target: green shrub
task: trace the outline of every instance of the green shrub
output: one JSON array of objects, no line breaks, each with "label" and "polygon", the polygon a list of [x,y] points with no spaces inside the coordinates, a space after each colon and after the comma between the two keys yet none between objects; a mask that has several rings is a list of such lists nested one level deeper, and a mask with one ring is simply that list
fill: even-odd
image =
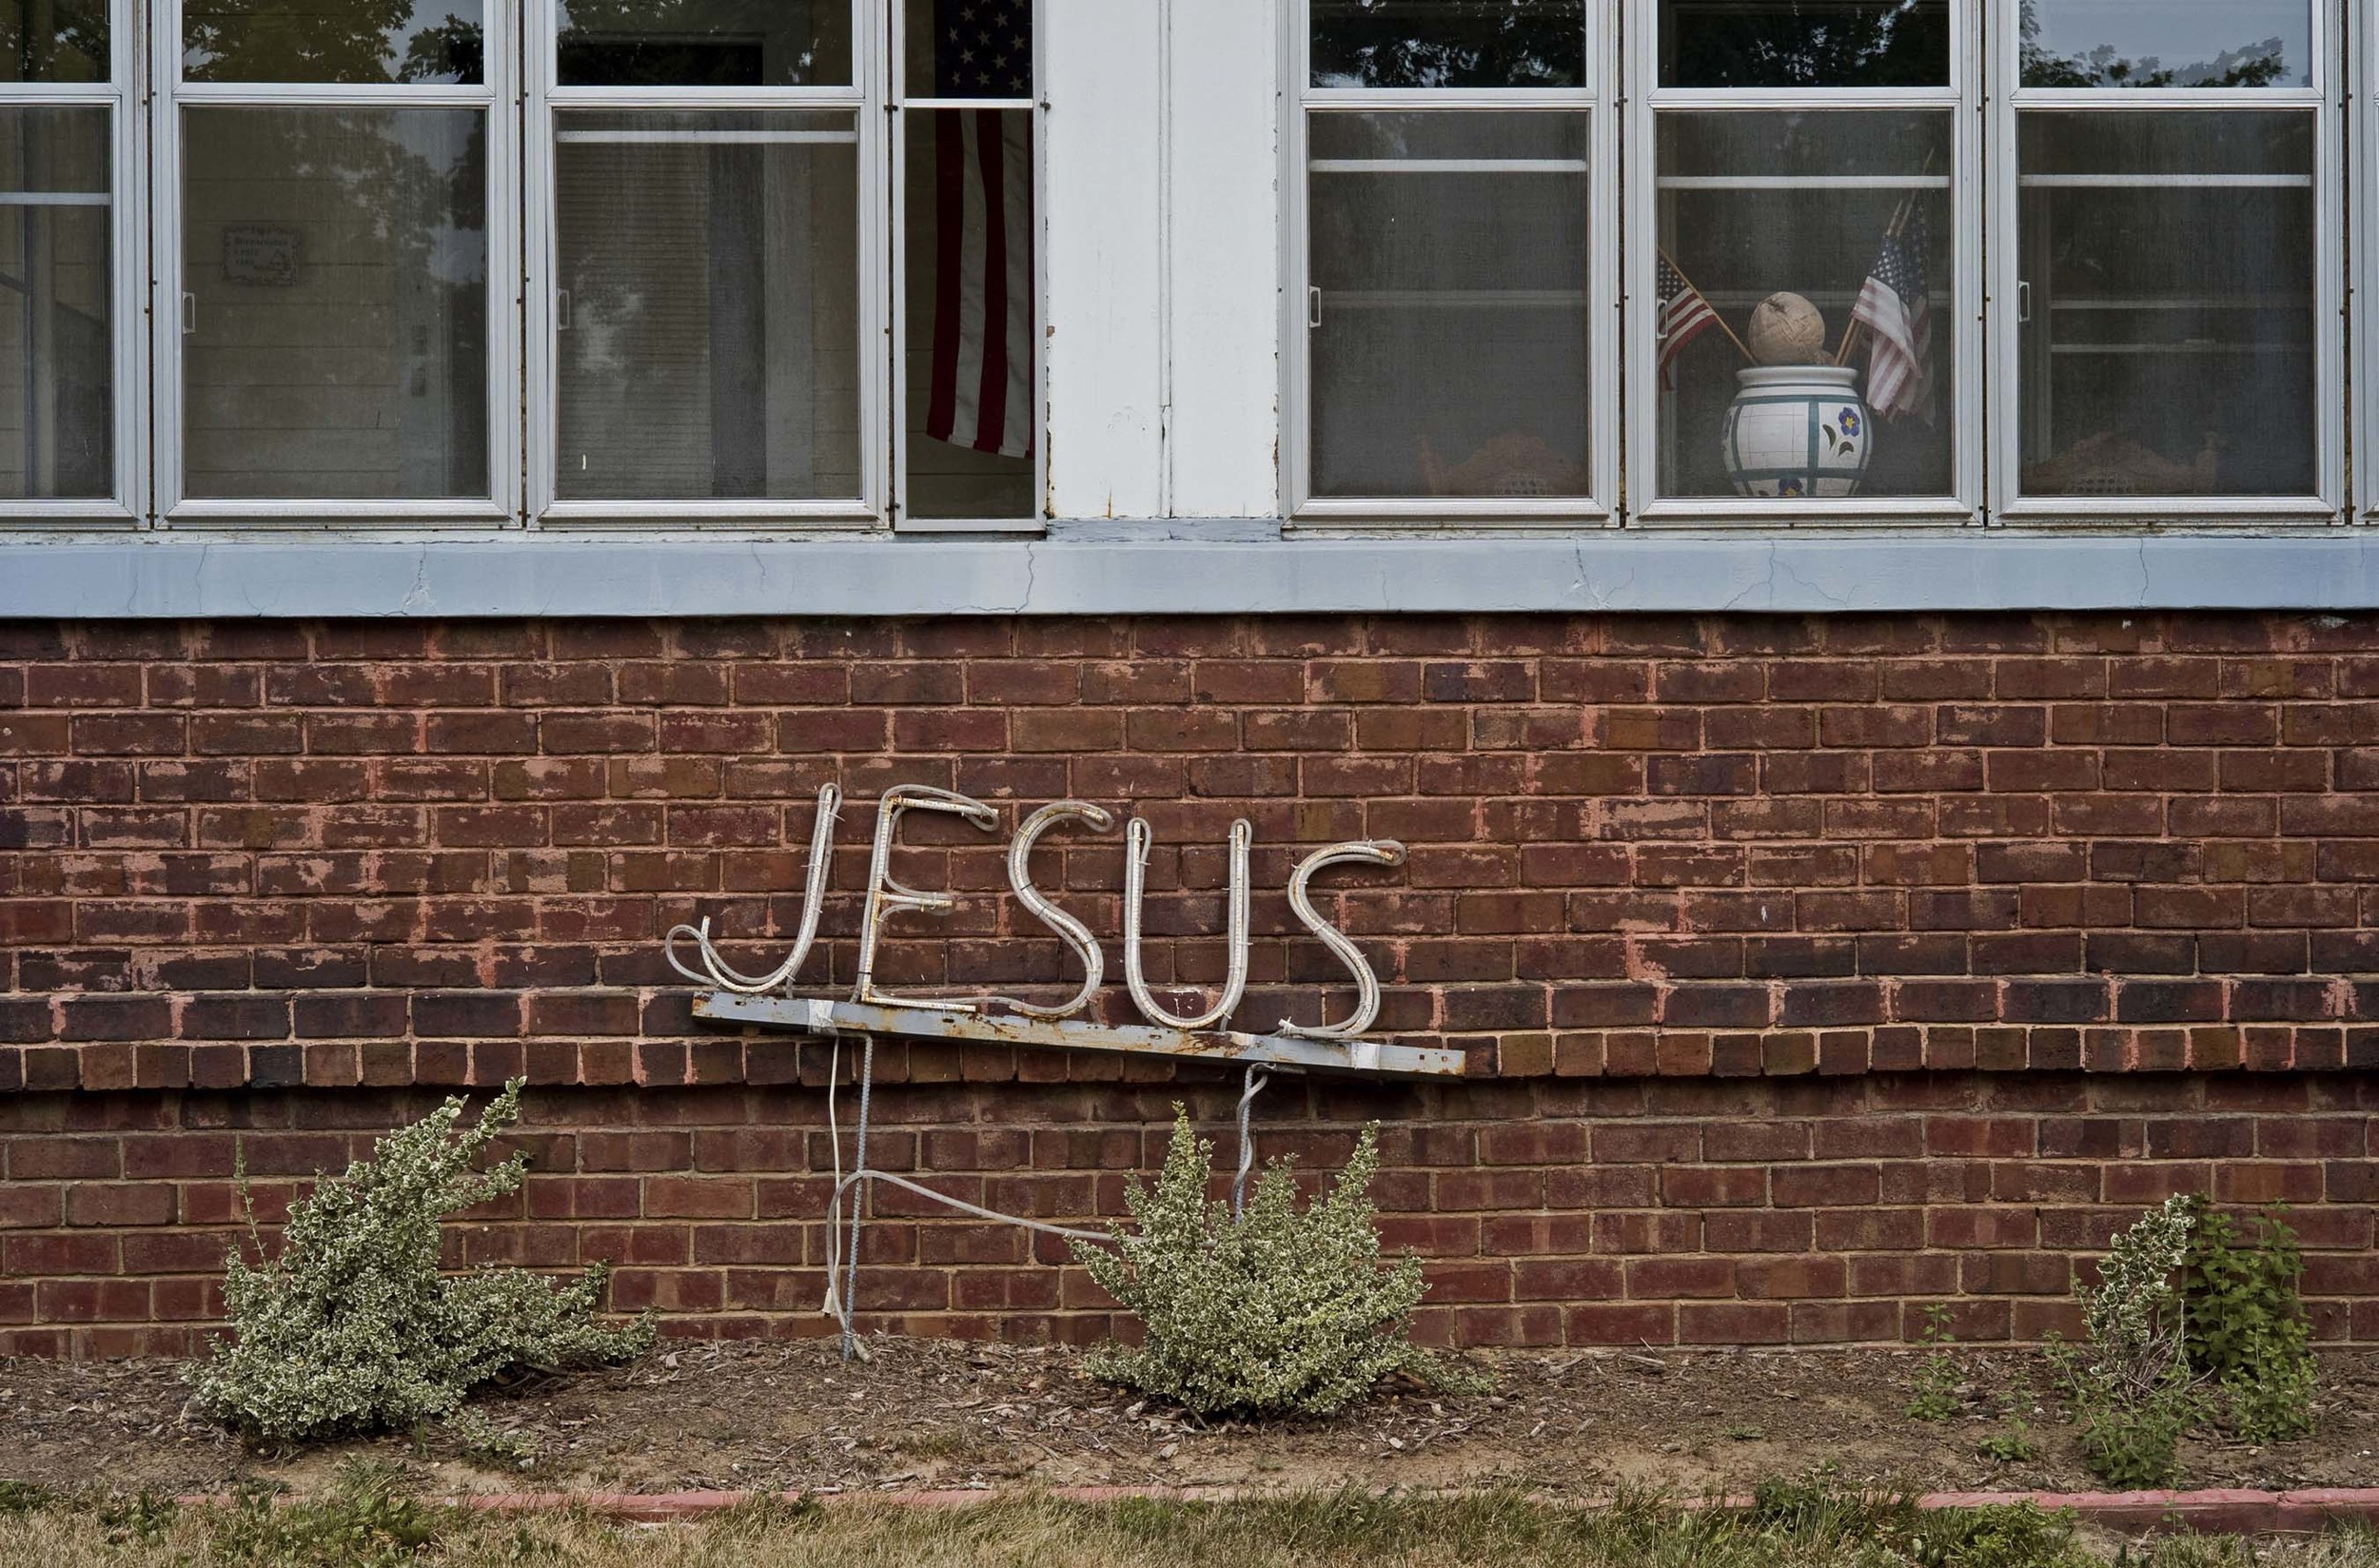
[{"label": "green shrub", "polygon": [[423,1120],[376,1142],[374,1152],[291,1206],[279,1255],[251,1267],[234,1251],[226,1263],[226,1302],[237,1341],[218,1343],[193,1375],[200,1406],[260,1438],[284,1442],[347,1431],[406,1426],[454,1411],[470,1388],[513,1367],[586,1365],[631,1358],[652,1343],[649,1320],[614,1329],[593,1321],[605,1275],[600,1264],[560,1286],[521,1269],[490,1267],[448,1278],[439,1268],[442,1217],[518,1190],[527,1159],[520,1153],[480,1171],[471,1165],[519,1114],[520,1081],[516,1080],[459,1136],[462,1098],[451,1098]]},{"label": "green shrub", "polygon": [[1938,1303],[1926,1307],[1919,1341],[1931,1349],[1920,1362],[1915,1378],[1912,1396],[1905,1408],[1906,1414],[1917,1420],[1937,1422],[1952,1420],[1960,1410],[1958,1367],[1947,1348],[1956,1343],[1949,1325],[1949,1309]]},{"label": "green shrub", "polygon": [[1977,1455],[1996,1464],[2030,1462],[2039,1458],[2039,1449],[2025,1422],[2019,1419],[2010,1421],[2011,1430],[2002,1434],[1995,1434],[1982,1439],[1976,1447]]},{"label": "green shrub", "polygon": [[1477,1386],[1470,1375],[1433,1357],[1407,1339],[1410,1315],[1425,1290],[1418,1261],[1407,1258],[1384,1267],[1367,1189],[1377,1166],[1375,1129],[1366,1127],[1338,1182],[1301,1212],[1288,1162],[1271,1161],[1258,1178],[1240,1222],[1206,1195],[1212,1176],[1212,1145],[1195,1137],[1179,1106],[1165,1164],[1152,1189],[1134,1180],[1126,1194],[1138,1233],[1114,1228],[1114,1250],[1077,1243],[1074,1255],[1101,1286],[1143,1321],[1145,1347],[1109,1346],[1091,1362],[1096,1376],[1171,1400],[1198,1413],[1318,1414],[1335,1411],[1369,1393],[1384,1376],[1401,1372],[1427,1385],[1450,1389]]},{"label": "green shrub", "polygon": [[2231,1428],[2246,1441],[2268,1442],[2305,1435],[2312,1426],[2310,1400],[2315,1370],[2308,1325],[2298,1290],[2304,1265],[2293,1230],[2274,1217],[2257,1221],[2255,1235],[2248,1238],[2231,1218],[2200,1204],[2182,1265],[2181,1289],[2186,1310],[2186,1343],[2191,1364],[2219,1386]]},{"label": "green shrub", "polygon": [[2195,1222],[2194,1199],[2175,1195],[2117,1236],[2100,1266],[2100,1285],[2078,1289],[2089,1335],[2087,1356],[2053,1342],[2050,1354],[2071,1396],[2084,1462],[2100,1480],[2121,1486],[2160,1485],[2172,1479],[2179,1439],[2202,1414],[2202,1400],[2187,1356],[2184,1303],[2175,1283]]}]

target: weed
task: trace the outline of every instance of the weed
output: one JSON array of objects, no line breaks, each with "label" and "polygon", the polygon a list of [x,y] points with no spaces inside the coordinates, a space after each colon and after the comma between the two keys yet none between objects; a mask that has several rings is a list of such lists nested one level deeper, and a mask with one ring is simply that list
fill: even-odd
[{"label": "weed", "polygon": [[1752,1441],[1763,1439],[1765,1435],[1764,1428],[1757,1425],[1740,1424],[1727,1426],[1721,1429],[1721,1435],[1732,1441]]},{"label": "weed", "polygon": [[1915,1378],[1912,1396],[1905,1408],[1909,1417],[1925,1421],[1943,1421],[1953,1419],[1960,1410],[1958,1367],[1948,1348],[1956,1342],[1951,1328],[1949,1307],[1938,1303],[1926,1307],[1918,1340],[1931,1350],[1920,1362]]},{"label": "weed", "polygon": [[2305,1435],[2312,1426],[2310,1401],[2315,1367],[2298,1287],[2304,1265],[2293,1231],[2274,1216],[2256,1221],[2256,1233],[2249,1238],[2232,1219],[2200,1204],[2182,1265],[2181,1289],[2186,1307],[2186,1343],[2192,1364],[2218,1385],[2232,1429],[2249,1442],[2269,1442]]},{"label": "weed", "polygon": [[2023,1421],[2014,1420],[2009,1432],[1986,1437],[1977,1445],[1977,1455],[1998,1464],[2030,1462],[2038,1459],[2040,1451]]},{"label": "weed", "polygon": [[332,1491],[319,1499],[279,1503],[269,1489],[252,1485],[242,1489],[234,1506],[211,1520],[211,1556],[226,1568],[396,1568],[421,1555],[450,1522],[444,1512],[426,1505],[404,1489],[403,1472],[383,1464],[350,1461],[341,1466]]},{"label": "weed", "polygon": [[539,1450],[534,1439],[517,1430],[501,1426],[482,1412],[466,1408],[450,1415],[443,1424],[446,1433],[464,1460],[485,1469],[526,1472],[534,1469]]},{"label": "weed", "polygon": [[0,1518],[41,1511],[50,1507],[60,1500],[59,1496],[49,1488],[31,1482],[0,1479]]}]

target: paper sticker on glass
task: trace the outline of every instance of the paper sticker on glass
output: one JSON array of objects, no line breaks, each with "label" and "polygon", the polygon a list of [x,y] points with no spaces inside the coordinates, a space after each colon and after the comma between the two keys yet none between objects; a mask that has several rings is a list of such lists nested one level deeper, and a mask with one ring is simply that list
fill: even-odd
[{"label": "paper sticker on glass", "polygon": [[1658,118],[1656,293],[1651,351],[1658,369],[1658,465],[1661,496],[1795,499],[1949,495],[1953,486],[1954,362],[1950,116],[1945,110],[1944,111],[1666,112]]},{"label": "paper sticker on glass", "polygon": [[2225,110],[2213,112],[2029,112],[2018,117],[2018,315],[2020,338],[2021,493],[2038,497],[2309,495],[2318,490],[2314,114]]}]

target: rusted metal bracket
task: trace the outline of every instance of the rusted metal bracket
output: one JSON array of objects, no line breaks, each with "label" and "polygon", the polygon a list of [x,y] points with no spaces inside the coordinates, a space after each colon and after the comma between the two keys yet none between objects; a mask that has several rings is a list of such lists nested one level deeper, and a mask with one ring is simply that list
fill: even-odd
[{"label": "rusted metal bracket", "polygon": [[1393,1077],[1454,1077],[1465,1072],[1465,1054],[1445,1049],[1396,1046],[1367,1041],[1134,1026],[1105,1026],[1079,1020],[1040,1020],[917,1007],[895,1007],[822,999],[746,995],[721,990],[696,997],[692,1008],[696,1018],[834,1036],[885,1036],[1255,1064],[1277,1069]]}]

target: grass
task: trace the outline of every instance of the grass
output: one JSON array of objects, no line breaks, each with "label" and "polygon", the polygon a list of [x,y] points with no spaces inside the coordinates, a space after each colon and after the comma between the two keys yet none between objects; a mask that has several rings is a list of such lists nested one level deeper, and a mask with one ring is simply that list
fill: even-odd
[{"label": "grass", "polygon": [[[1509,1494],[1435,1499],[1347,1492],[1231,1503],[1128,1502],[1092,1506],[1020,1497],[958,1510],[920,1510],[862,1502],[832,1507],[759,1500],[686,1526],[637,1527],[573,1513],[506,1517],[465,1514],[406,1497],[389,1473],[356,1470],[325,1497],[277,1505],[259,1493],[227,1509],[176,1509],[153,1501],[16,1497],[25,1506],[0,1514],[0,1568],[472,1568],[532,1564],[561,1568],[1445,1568],[1473,1563],[1518,1568],[2090,1568],[2118,1559],[2076,1544],[2066,1522],[2016,1506],[1922,1515],[1900,1501],[1855,1498],[1809,1484],[1769,1487],[1751,1515],[1702,1513],[1644,1497],[1591,1512],[1554,1509]],[[2173,1538],[2122,1549],[2131,1568],[2379,1568],[2379,1535],[2352,1531],[2311,1542],[2256,1546],[2232,1539]]]}]

